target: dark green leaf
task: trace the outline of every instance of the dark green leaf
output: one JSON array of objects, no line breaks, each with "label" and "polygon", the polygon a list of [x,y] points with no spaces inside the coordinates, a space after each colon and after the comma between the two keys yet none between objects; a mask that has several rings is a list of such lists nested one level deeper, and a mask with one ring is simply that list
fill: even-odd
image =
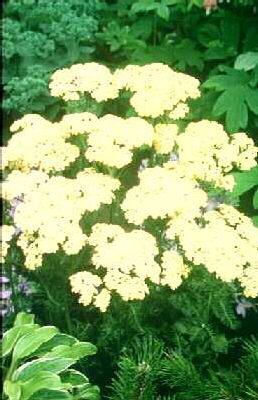
[{"label": "dark green leaf", "polygon": [[257,166],[248,171],[242,172],[237,172],[232,174],[234,177],[235,181],[235,185],[233,190],[233,194],[237,196],[241,195],[255,186],[258,185],[258,168]]}]

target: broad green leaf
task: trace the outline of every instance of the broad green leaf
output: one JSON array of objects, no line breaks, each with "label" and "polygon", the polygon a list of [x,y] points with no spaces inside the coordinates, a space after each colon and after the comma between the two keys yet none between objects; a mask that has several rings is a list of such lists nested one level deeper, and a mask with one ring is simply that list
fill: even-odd
[{"label": "broad green leaf", "polygon": [[130,28],[131,33],[137,38],[142,38],[140,39],[146,40],[151,36],[153,27],[153,19],[151,16],[147,16],[140,19],[139,19],[132,24]]},{"label": "broad green leaf", "polygon": [[155,0],[139,0],[139,1],[134,3],[131,8],[131,11],[134,13],[142,12],[146,11],[150,11],[156,9],[157,7],[157,2],[156,4]]},{"label": "broad green leaf", "polygon": [[233,194],[237,196],[241,195],[255,186],[258,185],[258,166],[255,167],[248,171],[242,172],[236,172],[232,174],[234,177],[235,181],[235,185],[233,190]]},{"label": "broad green leaf", "polygon": [[71,346],[61,345],[54,348],[47,355],[46,353],[46,357],[55,357],[57,356],[69,358],[73,358],[74,360],[78,360],[83,357],[90,355],[92,355],[96,353],[97,349],[93,344],[86,342],[78,342]]},{"label": "broad green leaf", "polygon": [[250,78],[246,72],[240,70],[226,69],[224,68],[223,70],[228,73],[224,75],[217,75],[213,76],[203,83],[205,84],[201,85],[205,88],[213,88],[218,91],[223,91],[231,88],[241,84],[245,85],[246,84],[250,81]]},{"label": "broad green leaf", "polygon": [[17,360],[23,359],[23,358],[27,357],[34,352],[45,342],[49,340],[58,333],[58,329],[53,326],[46,326],[39,328],[32,332],[27,334],[19,339],[14,348],[13,354],[13,358]]},{"label": "broad green leaf", "polygon": [[79,400],[99,400],[100,398],[100,391],[98,387],[97,386],[93,386],[87,383],[78,388],[78,392],[76,396],[78,399]]},{"label": "broad green leaf", "polygon": [[234,50],[231,48],[226,48],[224,44],[220,43],[221,44],[210,46],[204,53],[204,59],[207,60],[223,60],[234,56],[235,54]]},{"label": "broad green leaf", "polygon": [[41,356],[45,355],[53,349],[54,347],[62,345],[70,346],[78,342],[79,341],[72,336],[65,334],[58,333],[57,335],[56,335],[51,339],[45,343],[42,344],[33,354],[33,356]]},{"label": "broad green leaf", "polygon": [[253,200],[253,205],[255,209],[258,209],[258,189],[257,189],[254,195]]},{"label": "broad green leaf", "polygon": [[163,2],[162,2],[158,5],[157,10],[157,15],[161,18],[167,21],[168,21],[170,13],[168,6]]},{"label": "broad green leaf", "polygon": [[21,388],[19,383],[12,382],[8,380],[7,379],[4,383],[4,393],[7,395],[9,400],[19,400],[21,395]]},{"label": "broad green leaf", "polygon": [[14,324],[14,326],[20,326],[26,324],[34,324],[34,318],[35,318],[33,314],[29,314],[24,312],[21,312],[17,314]]},{"label": "broad green leaf", "polygon": [[244,129],[247,125],[248,119],[248,110],[246,105],[244,101],[243,102],[245,91],[241,85],[240,87],[236,86],[229,89],[221,94],[215,103],[213,109],[213,113],[215,117],[221,116],[222,114],[226,113],[226,122],[227,128],[231,131],[236,131],[239,127]]},{"label": "broad green leaf", "polygon": [[253,217],[252,218],[253,223],[257,228],[258,226],[258,215]]},{"label": "broad green leaf", "polygon": [[74,398],[73,396],[66,391],[62,390],[40,390],[32,395],[30,398],[30,400],[73,400]]},{"label": "broad green leaf", "polygon": [[42,371],[47,371],[58,374],[63,371],[70,367],[76,361],[72,358],[64,358],[56,357],[54,358],[43,358],[31,361],[26,363],[21,366],[14,372],[13,377],[14,380],[25,381],[31,378],[35,375]]},{"label": "broad green leaf", "polygon": [[180,44],[174,46],[173,49],[173,53],[174,59],[177,60],[176,68],[177,66],[180,70],[185,71],[185,70],[188,65],[190,66],[194,66],[198,68],[198,70],[202,70],[204,65],[202,57],[202,53],[198,50],[196,49],[196,45],[191,40],[187,39],[183,39],[180,43]]},{"label": "broad green leaf", "polygon": [[203,87],[210,88],[223,92],[218,98],[213,107],[213,113],[216,118],[226,113],[226,126],[228,130],[232,132],[236,131],[240,128],[246,128],[248,121],[248,108],[253,112],[258,115],[258,90],[251,87],[252,83],[251,77],[245,71],[232,69],[224,65],[225,66],[220,66],[220,71],[227,73],[223,75],[217,75],[210,78],[203,84]]},{"label": "broad green leaf", "polygon": [[246,88],[245,93],[245,98],[248,105],[250,109],[254,114],[258,115],[258,89],[256,89]]},{"label": "broad green leaf", "polygon": [[89,382],[88,378],[80,372],[72,369],[66,371],[64,371],[60,376],[63,383],[67,383],[71,384],[72,387],[77,387]]},{"label": "broad green leaf", "polygon": [[2,357],[4,357],[10,353],[13,349],[18,340],[25,335],[38,329],[38,325],[30,324],[25,324],[27,325],[15,326],[6,332],[4,333],[2,343]]},{"label": "broad green leaf", "polygon": [[243,54],[241,54],[237,57],[235,61],[234,68],[247,71],[254,69],[257,64],[258,66],[258,52],[247,52]]},{"label": "broad green leaf", "polygon": [[39,390],[46,389],[56,390],[63,389],[63,385],[59,376],[51,372],[47,371],[41,371],[33,376],[33,377],[25,382],[23,382],[21,386],[22,394],[22,400],[26,400],[30,398],[33,394],[39,391]]}]

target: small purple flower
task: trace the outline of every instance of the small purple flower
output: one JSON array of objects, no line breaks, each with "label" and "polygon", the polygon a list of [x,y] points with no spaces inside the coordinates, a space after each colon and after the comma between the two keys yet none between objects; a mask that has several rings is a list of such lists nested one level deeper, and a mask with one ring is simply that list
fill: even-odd
[{"label": "small purple flower", "polygon": [[32,292],[30,285],[25,279],[24,281],[19,283],[17,286],[17,287],[19,291],[27,296],[29,296]]},{"label": "small purple flower", "polygon": [[4,290],[0,291],[0,298],[5,300],[10,299],[11,295],[12,294],[10,290]]},{"label": "small purple flower", "polygon": [[10,203],[11,207],[9,211],[9,215],[13,218],[16,210],[19,205],[23,202],[23,196],[19,196],[17,197],[13,199],[12,199]]},{"label": "small purple flower", "polygon": [[0,276],[0,284],[2,284],[9,283],[9,279],[5,276]]}]

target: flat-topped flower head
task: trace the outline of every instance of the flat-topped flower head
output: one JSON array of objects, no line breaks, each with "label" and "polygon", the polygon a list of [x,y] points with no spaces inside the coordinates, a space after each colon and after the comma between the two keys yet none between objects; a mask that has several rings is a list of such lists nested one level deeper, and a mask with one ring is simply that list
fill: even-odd
[{"label": "flat-topped flower head", "polygon": [[138,225],[142,224],[149,216],[154,219],[161,218],[173,218],[179,214],[186,215],[193,218],[199,216],[201,212],[201,208],[204,207],[207,201],[207,194],[200,188],[195,180],[182,176],[175,171],[168,170],[162,167],[157,166],[152,168],[147,168],[139,173],[139,177],[140,183],[129,190],[121,206],[125,213],[126,219],[131,223]]}]

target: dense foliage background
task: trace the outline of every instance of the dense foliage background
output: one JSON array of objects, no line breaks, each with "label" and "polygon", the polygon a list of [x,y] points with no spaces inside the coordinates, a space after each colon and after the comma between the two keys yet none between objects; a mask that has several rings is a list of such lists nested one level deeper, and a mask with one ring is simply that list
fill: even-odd
[{"label": "dense foliage background", "polygon": [[[49,77],[56,69],[93,60],[111,67],[154,62],[163,62],[178,70],[199,78],[202,83],[202,97],[192,102],[191,112],[186,117],[185,122],[209,119],[222,122],[229,133],[243,130],[258,143],[258,18],[255,0],[220,2],[215,9],[216,1],[188,0],[10,0],[5,2],[3,11],[4,111],[4,142],[9,138],[9,125],[16,119],[26,113],[39,113],[54,120],[69,112],[92,110],[102,116],[106,106],[85,99],[66,103],[50,96],[48,88]],[[63,265],[47,265],[34,272],[25,271],[19,261],[19,254],[11,254],[5,270],[12,291],[10,311],[5,320],[5,327],[9,327],[18,311],[32,310],[41,324],[54,324],[63,331],[83,341],[89,341],[98,347],[98,353],[86,362],[80,361],[78,368],[87,373],[93,383],[100,386],[103,397],[118,400],[219,400],[253,400],[258,398],[258,303],[241,297],[235,287],[217,280],[201,267],[174,292],[166,288],[157,288],[142,302],[133,301],[126,303],[118,298],[112,299],[112,306],[103,314],[93,308],[79,306],[68,289],[68,278],[71,274],[76,256],[67,258]],[[236,194],[240,208],[257,223],[257,191],[258,170],[236,175],[237,183]],[[21,278],[26,281],[27,290],[19,284]],[[112,113],[119,114],[121,110],[112,109]]]}]

